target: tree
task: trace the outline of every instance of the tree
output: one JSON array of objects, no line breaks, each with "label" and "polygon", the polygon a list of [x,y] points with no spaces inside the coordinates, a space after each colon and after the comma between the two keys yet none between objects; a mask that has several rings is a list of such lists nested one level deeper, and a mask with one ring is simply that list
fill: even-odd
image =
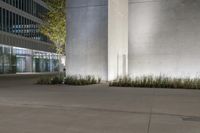
[{"label": "tree", "polygon": [[[43,24],[41,24],[40,31],[50,39],[53,43],[52,48],[53,46],[53,50],[54,48],[56,52],[59,56],[59,65],[61,62],[61,56],[64,54],[66,41],[66,17],[65,8],[66,0],[44,0],[47,4],[49,8],[49,9],[48,13],[44,14],[43,17]],[[59,70],[60,72],[60,67]]]}]

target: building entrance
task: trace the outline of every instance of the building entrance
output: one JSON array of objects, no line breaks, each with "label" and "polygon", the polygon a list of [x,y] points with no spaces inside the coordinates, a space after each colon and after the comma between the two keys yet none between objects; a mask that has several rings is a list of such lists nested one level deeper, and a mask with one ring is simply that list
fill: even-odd
[{"label": "building entrance", "polygon": [[17,72],[19,73],[26,72],[26,58],[24,57],[17,57]]}]

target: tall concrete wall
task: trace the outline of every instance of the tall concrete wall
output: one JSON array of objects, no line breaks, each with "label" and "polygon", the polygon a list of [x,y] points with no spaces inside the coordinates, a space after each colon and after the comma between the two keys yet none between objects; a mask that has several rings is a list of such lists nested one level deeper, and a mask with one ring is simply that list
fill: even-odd
[{"label": "tall concrete wall", "polygon": [[68,0],[67,3],[67,34],[68,32],[67,39],[66,55],[67,59],[67,73],[71,75],[94,75],[99,76],[105,80],[107,80],[108,70],[107,66],[108,66],[108,29],[108,0]]},{"label": "tall concrete wall", "polygon": [[100,77],[104,80],[113,80],[119,76],[126,75],[128,70],[128,7],[128,0],[68,0],[67,5],[67,28],[68,32],[67,39],[66,55],[67,59],[67,70],[68,74],[73,75],[95,75]]},{"label": "tall concrete wall", "polygon": [[129,74],[132,75],[155,74],[153,75],[166,74],[172,76],[194,76],[200,72],[200,11],[200,1],[198,0],[137,0],[130,0],[129,3]]},{"label": "tall concrete wall", "polygon": [[109,10],[108,27],[108,79],[111,80],[115,79],[120,76],[124,76],[127,75],[128,71],[128,0],[109,0],[109,5],[108,12]]}]

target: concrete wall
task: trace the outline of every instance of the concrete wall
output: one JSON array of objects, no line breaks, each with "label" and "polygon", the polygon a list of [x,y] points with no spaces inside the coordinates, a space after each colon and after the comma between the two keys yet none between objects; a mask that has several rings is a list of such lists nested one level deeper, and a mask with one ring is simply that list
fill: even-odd
[{"label": "concrete wall", "polygon": [[68,34],[66,51],[67,53],[67,70],[68,74],[73,75],[94,75],[99,76],[105,80],[112,80],[120,76],[126,75],[128,72],[128,0],[68,0],[67,7],[67,24]]},{"label": "concrete wall", "polygon": [[198,0],[137,0],[130,0],[129,3],[129,74],[132,75],[155,74],[165,74],[175,76],[194,76],[200,72],[200,11],[200,1]]},{"label": "concrete wall", "polygon": [[108,26],[108,78],[109,80],[113,80],[120,76],[124,76],[127,75],[128,71],[128,0],[109,0],[109,6],[108,11],[109,9]]},{"label": "concrete wall", "polygon": [[107,69],[108,63],[108,26],[108,0],[68,0],[67,3],[67,34],[68,32],[67,39],[66,55],[67,59],[67,73],[71,75],[76,75],[80,74],[84,76],[85,75],[94,75],[102,77],[105,80],[107,80],[108,68]]}]

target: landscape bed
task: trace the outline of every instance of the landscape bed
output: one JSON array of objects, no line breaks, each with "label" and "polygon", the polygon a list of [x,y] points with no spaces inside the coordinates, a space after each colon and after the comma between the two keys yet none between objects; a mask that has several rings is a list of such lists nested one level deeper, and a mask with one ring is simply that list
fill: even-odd
[{"label": "landscape bed", "polygon": [[37,80],[37,84],[44,85],[56,85],[60,84],[67,85],[86,85],[99,84],[101,82],[101,78],[97,78],[94,76],[68,76],[64,77],[66,76],[56,76],[48,77],[44,76],[46,77],[42,77]]},{"label": "landscape bed", "polygon": [[200,89],[200,78],[196,77],[197,78],[175,78],[163,76],[143,76],[139,77],[136,77],[132,78],[128,77],[120,78],[109,83],[109,86],[126,87],[138,87],[155,88],[168,88],[185,89]]}]

